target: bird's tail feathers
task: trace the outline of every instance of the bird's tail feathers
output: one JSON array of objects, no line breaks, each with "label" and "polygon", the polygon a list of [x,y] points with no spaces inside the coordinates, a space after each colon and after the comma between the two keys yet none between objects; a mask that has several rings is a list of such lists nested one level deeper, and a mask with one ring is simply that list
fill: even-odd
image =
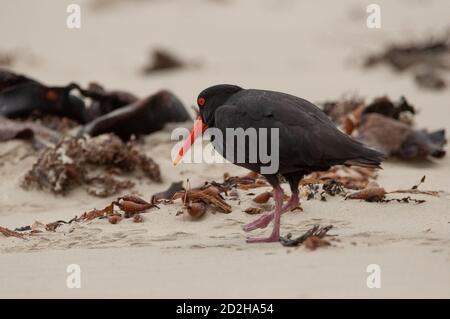
[{"label": "bird's tail feathers", "polygon": [[343,164],[347,165],[351,165],[372,168],[380,168],[381,170],[381,162],[385,159],[385,155],[382,153],[372,149],[366,148],[365,147],[365,152],[359,156],[359,157],[348,160]]}]

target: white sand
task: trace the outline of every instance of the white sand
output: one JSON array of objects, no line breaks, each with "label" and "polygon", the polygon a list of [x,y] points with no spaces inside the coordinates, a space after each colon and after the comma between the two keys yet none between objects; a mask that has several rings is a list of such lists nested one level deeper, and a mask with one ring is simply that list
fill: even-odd
[{"label": "white sand", "polygon": [[[105,220],[62,227],[55,233],[47,233],[25,240],[0,236],[0,297],[376,297],[450,297],[450,159],[422,164],[406,164],[395,161],[385,163],[378,182],[388,190],[411,187],[425,174],[428,178],[423,188],[447,191],[438,198],[417,196],[428,201],[420,205],[395,203],[379,204],[331,198],[326,202],[315,200],[301,202],[305,211],[286,214],[282,220],[282,233],[299,234],[315,223],[335,225],[331,233],[338,236],[332,247],[311,252],[305,249],[287,249],[277,244],[248,245],[240,225],[256,218],[242,213],[253,197],[241,192],[241,203],[228,201],[233,207],[232,214],[210,213],[197,222],[175,214],[180,207],[179,202],[145,214],[143,224],[134,224],[130,219],[113,226]],[[335,98],[345,92],[357,92],[369,98],[385,94],[395,99],[404,94],[420,111],[417,121],[422,127],[450,129],[450,91],[429,92],[418,89],[409,75],[397,75],[385,68],[367,72],[358,68],[354,62],[361,54],[380,47],[389,40],[423,36],[444,30],[448,22],[449,1],[378,1],[382,7],[382,30],[370,30],[365,27],[365,1],[312,1],[307,3],[292,1],[137,1],[123,4],[119,2],[102,10],[93,10],[88,1],[82,1],[82,30],[65,29],[66,5],[72,1],[42,1],[8,1],[1,4],[0,49],[28,52],[13,68],[49,83],[60,84],[76,81],[84,85],[93,79],[110,88],[123,88],[144,96],[164,87],[172,90],[188,105],[193,104],[198,93],[207,86],[218,83],[233,83],[245,87],[264,88],[288,92],[315,101]],[[45,192],[22,190],[18,184],[35,159],[28,145],[19,141],[0,144],[0,225],[11,228],[30,224],[36,220],[44,222],[71,218],[93,208],[103,208],[112,199],[97,199],[78,189],[66,197],[57,197]],[[168,129],[146,138],[145,151],[161,165],[164,183],[160,185],[142,181],[134,188],[145,198],[167,187],[173,181],[189,179],[194,186],[207,180],[221,180],[224,172],[238,174],[245,171],[231,165],[190,164],[172,168],[169,160],[171,144]],[[167,47],[185,59],[201,62],[201,67],[141,77],[138,71],[145,61],[150,47]],[[66,267],[74,262],[82,268],[82,289],[66,288]],[[382,285],[380,289],[368,289],[366,267],[370,264],[380,264]]]}]

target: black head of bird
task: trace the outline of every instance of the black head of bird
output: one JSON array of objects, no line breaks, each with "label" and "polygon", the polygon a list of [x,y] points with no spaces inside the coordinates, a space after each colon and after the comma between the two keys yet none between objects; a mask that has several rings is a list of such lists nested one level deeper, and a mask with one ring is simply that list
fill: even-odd
[{"label": "black head of bird", "polygon": [[240,91],[243,90],[241,87],[233,85],[224,84],[220,84],[208,88],[202,91],[198,96],[197,100],[197,104],[199,108],[199,113],[200,117],[205,124],[209,127],[214,127],[214,114],[217,108],[224,104],[231,96]]},{"label": "black head of bird", "polygon": [[233,95],[243,89],[239,86],[226,84],[220,84],[208,88],[202,91],[198,96],[197,103],[199,110],[199,115],[195,122],[194,127],[185,142],[183,146],[179,151],[173,163],[174,166],[178,165],[179,163],[195,141],[208,127],[214,127],[215,120],[214,115],[217,108],[221,106]]}]

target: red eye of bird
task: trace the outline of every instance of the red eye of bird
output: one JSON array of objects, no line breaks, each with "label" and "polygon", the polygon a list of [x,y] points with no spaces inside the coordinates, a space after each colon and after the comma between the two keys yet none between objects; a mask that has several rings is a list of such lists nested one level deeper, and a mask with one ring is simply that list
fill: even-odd
[{"label": "red eye of bird", "polygon": [[205,99],[203,97],[199,97],[201,98],[198,98],[198,104],[199,106],[203,106],[205,103]]}]

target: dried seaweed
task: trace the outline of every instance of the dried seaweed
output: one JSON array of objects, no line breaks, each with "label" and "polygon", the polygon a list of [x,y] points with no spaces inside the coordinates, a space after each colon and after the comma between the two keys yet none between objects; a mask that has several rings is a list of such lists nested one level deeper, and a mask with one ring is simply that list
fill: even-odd
[{"label": "dried seaweed", "polygon": [[[419,158],[425,158],[429,156],[439,158],[444,157],[446,153],[444,146],[447,142],[444,129],[431,132],[415,129],[413,125],[413,118],[416,113],[415,107],[408,102],[405,97],[401,97],[398,101],[392,101],[387,96],[383,96],[374,99],[371,103],[367,104],[363,102],[345,101],[326,102],[323,106],[327,113],[335,122],[341,126],[344,131],[372,147],[382,152],[387,156],[393,156],[401,159],[408,160]],[[358,103],[357,109],[341,106],[343,105],[355,105]]]},{"label": "dried seaweed", "polygon": [[147,65],[143,67],[142,72],[147,75],[153,73],[157,71],[163,71],[177,69],[185,67],[185,63],[183,62],[177,57],[172,53],[166,50],[162,49],[156,49],[151,52],[149,61]]},{"label": "dried seaweed", "polygon": [[[126,195],[121,197],[120,197],[113,201],[107,206],[104,209],[100,210],[95,209],[83,214],[80,218],[76,218],[76,221],[88,221],[99,218],[103,217],[112,216],[119,216],[125,218],[129,218],[144,212],[149,209],[154,207],[159,208],[159,207],[153,204],[149,203],[141,198],[133,195]],[[116,205],[120,210],[124,212],[123,216],[113,210]]]},{"label": "dried seaweed", "polygon": [[62,138],[62,135],[57,132],[47,128],[37,123],[27,121],[23,122],[9,119],[0,116],[0,142],[7,141],[13,139],[22,139],[31,140],[32,144],[36,149],[40,149],[46,147],[54,145]]},{"label": "dried seaweed", "polygon": [[56,193],[64,193],[75,185],[82,183],[83,177],[83,162],[77,163],[82,157],[82,151],[76,139],[67,139],[57,144],[56,148],[50,148],[41,153],[33,167],[26,175],[23,181],[22,186],[26,189],[34,188],[45,189],[49,189]]},{"label": "dried seaweed", "polygon": [[437,191],[427,191],[419,190],[418,188],[421,184],[425,182],[426,176],[424,175],[421,179],[418,184],[414,185],[409,189],[400,190],[396,190],[388,192],[389,194],[394,193],[399,193],[416,194],[420,194],[433,196],[437,197],[439,196],[439,192]]},{"label": "dried seaweed", "polygon": [[406,197],[401,198],[387,199],[383,198],[383,199],[376,200],[376,202],[383,203],[397,202],[398,203],[410,203],[412,202],[416,204],[421,204],[426,202],[426,200],[415,199],[408,196]]},{"label": "dried seaweed", "polygon": [[239,197],[239,192],[235,189],[231,190],[229,193],[228,191],[228,196],[235,200],[237,200]]},{"label": "dried seaweed", "polygon": [[201,202],[207,205],[210,205],[218,209],[227,214],[231,212],[231,206],[227,203],[225,201],[220,194],[218,188],[211,185],[209,185],[202,189],[196,189],[181,191],[176,193],[173,198],[174,200],[179,199],[183,199],[183,204],[189,206],[190,202],[191,203]]},{"label": "dried seaweed", "polygon": [[330,242],[322,238],[315,236],[310,236],[304,240],[303,245],[304,246],[308,249],[312,250],[316,250],[317,248],[329,246],[332,244]]},{"label": "dried seaweed", "polygon": [[[65,194],[75,187],[83,184],[90,194],[102,197],[109,196],[134,185],[131,181],[121,181],[115,178],[110,171],[114,170],[119,175],[140,170],[141,174],[156,182],[161,182],[159,166],[150,158],[136,149],[133,142],[125,143],[111,133],[93,138],[85,137],[77,138],[67,137],[54,147],[44,150],[39,156],[36,162],[24,178],[22,185],[25,189],[35,188],[46,189],[58,194]],[[98,173],[98,170],[103,170],[103,173]]]},{"label": "dried seaweed", "polygon": [[136,223],[142,223],[144,220],[144,218],[138,213],[134,215],[133,218],[133,222]]},{"label": "dried seaweed", "polygon": [[239,189],[247,190],[256,188],[270,186],[265,182],[267,181],[260,179],[258,179],[254,182],[256,183],[248,184],[239,184]]},{"label": "dried seaweed", "polygon": [[[132,195],[127,195],[118,198],[102,209],[101,210],[95,209],[83,213],[80,217],[76,216],[68,221],[60,220],[46,224],[36,221],[31,225],[17,228],[13,231],[0,227],[0,232],[5,234],[5,236],[14,236],[22,238],[27,234],[31,234],[42,233],[44,230],[50,232],[55,232],[57,228],[64,224],[71,224],[75,222],[87,222],[101,218],[108,218],[109,223],[114,224],[118,223],[124,218],[133,217],[133,222],[138,223],[144,221],[140,214],[153,207],[159,208],[157,206],[147,202],[139,197]],[[123,213],[113,210],[116,205]],[[18,231],[24,232],[28,231],[30,232],[24,234],[18,233]]]},{"label": "dried seaweed", "polygon": [[448,33],[443,36],[423,41],[412,42],[404,44],[393,44],[384,49],[381,53],[373,54],[366,57],[364,64],[367,67],[372,67],[381,64],[386,64],[392,67],[395,71],[402,72],[409,70],[417,78],[423,76],[423,71],[429,79],[421,79],[415,82],[425,88],[432,89],[442,89],[447,86],[443,77],[443,72],[450,70],[450,34]]},{"label": "dried seaweed", "polygon": [[377,114],[367,114],[363,119],[359,131],[359,138],[378,150],[389,156],[395,156],[407,160],[418,158],[425,158],[429,156],[440,158],[446,154],[444,147],[446,143],[445,132],[444,130],[428,133],[422,130],[415,130],[408,125],[390,118]]},{"label": "dried seaweed", "polygon": [[260,204],[267,203],[269,199],[273,196],[272,193],[273,192],[268,192],[266,191],[256,196],[253,200],[256,203]]},{"label": "dried seaweed", "polygon": [[54,231],[52,232],[56,231],[57,228],[63,224],[59,222],[51,222],[53,223],[49,223],[45,225],[45,230],[48,231]]},{"label": "dried seaweed", "polygon": [[440,90],[444,89],[447,87],[447,83],[444,79],[439,73],[432,69],[422,71],[418,71],[415,75],[414,79],[417,84],[422,87],[427,89]]},{"label": "dried seaweed", "polygon": [[310,180],[311,181],[306,182],[306,180],[304,184],[301,184],[302,196],[302,197],[306,197],[306,200],[311,200],[315,198],[319,191],[319,181],[315,180],[314,181]]},{"label": "dried seaweed", "polygon": [[27,225],[28,226],[23,226],[15,228],[14,231],[19,232],[29,231],[31,230],[31,226]]},{"label": "dried seaweed", "polygon": [[[78,221],[78,217],[76,215],[75,217],[68,221],[60,220],[50,223],[44,225],[45,230],[48,231],[56,231],[57,228],[64,224],[70,224],[74,222]],[[32,226],[31,228],[33,228]]]},{"label": "dried seaweed", "polygon": [[313,237],[322,238],[326,236],[329,230],[330,230],[334,227],[332,225],[324,226],[323,227],[319,225],[314,225],[313,227],[300,236],[294,239],[292,239],[292,234],[288,233],[286,237],[280,237],[280,241],[283,246],[290,247],[298,246],[304,243],[308,238]]},{"label": "dried seaweed", "polygon": [[104,174],[90,178],[85,178],[86,185],[85,190],[91,195],[98,197],[108,197],[121,192],[123,190],[132,188],[136,184],[131,181],[127,180],[121,181],[108,174]]},{"label": "dried seaweed", "polygon": [[407,113],[414,115],[417,113],[414,106],[410,104],[404,96],[401,96],[399,100],[395,102],[391,101],[387,96],[382,96],[376,98],[369,104],[365,106],[362,111],[361,116],[372,113],[376,113],[396,120],[401,120],[402,114]]},{"label": "dried seaweed", "polygon": [[14,55],[10,52],[0,52],[0,67],[10,67],[14,64],[16,60]]},{"label": "dried seaweed", "polygon": [[415,190],[418,189],[419,186],[424,183],[426,179],[426,175],[424,175],[421,179],[418,184],[412,186],[411,189]]},{"label": "dried seaweed", "polygon": [[197,219],[203,216],[206,212],[206,204],[202,202],[193,202],[185,206],[185,211],[186,210],[189,216],[191,216],[191,218]]},{"label": "dried seaweed", "polygon": [[358,97],[344,98],[334,101],[330,101],[323,103],[319,103],[324,111],[336,124],[340,125],[344,132],[350,135],[360,127],[362,119],[366,114],[375,113],[382,115],[386,117],[411,124],[411,117],[415,115],[416,111],[415,107],[408,102],[405,97],[402,96],[398,101],[392,101],[386,96],[376,97],[372,102],[367,104],[362,98]]},{"label": "dried seaweed", "polygon": [[352,96],[348,97],[344,97],[338,100],[334,101],[330,101],[322,102],[318,103],[321,107],[324,112],[336,123],[342,123],[342,120],[349,115],[357,111],[360,107],[364,106],[364,98],[357,96]]},{"label": "dried seaweed", "polygon": [[83,213],[80,217],[75,220],[77,221],[90,221],[98,218],[112,215],[114,210],[114,206],[113,203],[112,203],[107,206],[101,210],[94,209],[88,212]]},{"label": "dried seaweed", "polygon": [[45,127],[50,130],[58,132],[62,134],[69,134],[71,130],[78,126],[80,124],[75,121],[67,117],[54,115],[50,114],[42,114],[38,111],[33,111],[28,117],[22,118],[17,119],[18,121],[31,122],[41,125]]},{"label": "dried seaweed", "polygon": [[122,219],[121,215],[114,214],[114,215],[108,217],[108,219],[109,223],[114,224],[115,224],[119,223]]},{"label": "dried seaweed", "polygon": [[150,203],[136,196],[131,195],[127,195],[125,196],[120,197],[115,201],[112,203],[117,206],[121,209],[121,210],[125,212],[125,218],[129,218],[138,213],[141,213],[149,209],[154,208],[154,207],[159,208],[158,206],[152,203]]},{"label": "dried seaweed", "polygon": [[326,194],[333,196],[338,195],[345,194],[346,192],[343,185],[339,182],[333,179],[332,179],[325,181],[325,182],[322,186],[322,188]]},{"label": "dried seaweed", "polygon": [[334,166],[327,171],[320,171],[314,172],[306,176],[300,183],[300,185],[323,184],[328,184],[325,188],[335,187],[334,191],[338,192],[342,188],[359,190],[364,188],[377,177],[376,169],[370,168],[363,168],[352,166],[353,167],[338,166]]},{"label": "dried seaweed", "polygon": [[439,197],[440,193],[439,191],[426,191],[414,189],[409,189],[411,190],[396,190],[388,192],[389,194],[396,193],[410,194],[427,195],[437,197]]},{"label": "dried seaweed", "polygon": [[433,191],[421,191],[417,189],[421,184],[425,182],[425,176],[423,176],[418,184],[414,185],[408,190],[398,190],[386,192],[384,188],[373,186],[365,189],[358,192],[353,193],[345,198],[354,199],[361,199],[369,202],[388,203],[393,202],[404,203],[408,203],[412,202],[418,204],[426,202],[425,200],[411,198],[410,196],[399,198],[386,199],[385,194],[400,193],[421,194],[433,196],[439,196],[439,192]]},{"label": "dried seaweed", "polygon": [[259,208],[251,207],[244,209],[244,212],[251,215],[255,214],[259,214],[263,212],[263,209]]},{"label": "dried seaweed", "polygon": [[379,201],[383,199],[385,197],[386,193],[385,189],[381,187],[369,187],[367,188],[351,194],[346,198],[353,199],[360,199],[371,202],[375,201]]},{"label": "dried seaweed", "polygon": [[1,227],[0,225],[0,233],[7,237],[14,237],[24,239],[25,237],[25,235],[16,231],[11,230],[7,228]]},{"label": "dried seaweed", "polygon": [[253,172],[249,172],[249,173],[242,176],[234,176],[232,177],[228,176],[224,176],[225,179],[224,182],[220,183],[214,181],[210,183],[212,185],[218,188],[222,192],[226,193],[232,189],[237,187],[238,188],[246,190],[255,188],[259,187],[268,186],[268,185],[257,173]]},{"label": "dried seaweed", "polygon": [[176,193],[184,190],[182,181],[178,182],[173,182],[169,187],[167,190],[154,194],[151,198],[151,203],[155,204],[160,203],[166,203],[171,202],[173,197]]}]

